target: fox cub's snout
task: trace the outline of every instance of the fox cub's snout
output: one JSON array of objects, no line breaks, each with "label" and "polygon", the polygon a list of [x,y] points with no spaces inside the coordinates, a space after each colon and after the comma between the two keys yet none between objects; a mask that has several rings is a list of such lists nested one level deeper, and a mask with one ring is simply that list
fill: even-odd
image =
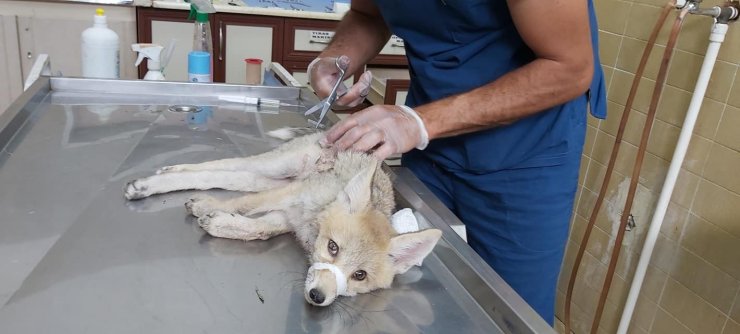
[{"label": "fox cub's snout", "polygon": [[307,274],[304,294],[307,301],[313,305],[326,306],[330,304],[339,296],[350,296],[378,289],[390,287],[395,275],[404,273],[415,265],[420,265],[422,261],[432,250],[441,236],[441,230],[431,229],[397,235],[391,226],[387,210],[372,197],[372,181],[376,168],[373,166],[362,171],[352,178],[343,190],[339,192],[335,201],[328,206],[317,218],[319,231],[311,257],[312,264]]}]

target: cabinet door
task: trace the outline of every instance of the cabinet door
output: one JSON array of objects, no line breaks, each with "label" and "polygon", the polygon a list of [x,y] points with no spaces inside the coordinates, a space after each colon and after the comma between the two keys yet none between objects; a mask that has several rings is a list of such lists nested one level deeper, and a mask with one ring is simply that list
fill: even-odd
[{"label": "cabinet door", "polygon": [[264,69],[269,68],[272,61],[281,62],[282,53],[283,19],[278,17],[258,16],[241,14],[217,13],[216,20],[217,31],[215,33],[218,37],[215,48],[216,68],[217,80],[228,83],[241,84],[246,83],[246,58],[257,58],[263,60],[260,76],[260,83],[264,78]]},{"label": "cabinet door", "polygon": [[392,35],[388,41],[380,51],[379,54],[375,58],[368,62],[368,65],[380,65],[399,68],[407,68],[408,64],[405,53],[404,40],[397,36]]},{"label": "cabinet door", "polygon": [[338,22],[330,21],[290,18],[285,18],[286,31],[284,41],[284,61],[309,62],[313,60],[328,44],[332,37]]},{"label": "cabinet door", "polygon": [[[137,8],[138,30],[138,39],[139,43],[156,43],[166,48],[173,39],[176,43],[171,57],[163,72],[167,81],[188,81],[187,62],[187,55],[192,50],[194,27],[193,22],[188,19],[188,11],[147,8],[142,8]],[[143,78],[147,71],[146,60],[139,67],[138,72],[139,78]]]},{"label": "cabinet door", "polygon": [[2,114],[9,105],[22,93],[23,83],[23,79],[21,75],[17,32],[16,17],[11,15],[0,15],[0,78],[4,78],[0,82],[0,114]]},{"label": "cabinet door", "polygon": [[410,84],[410,80],[388,79],[386,82],[384,98],[384,104],[404,105],[408,94],[408,88]]},{"label": "cabinet door", "polygon": [[386,44],[379,53],[381,55],[388,55],[405,56],[405,52],[404,41],[399,37],[395,35],[392,35]]},{"label": "cabinet door", "polygon": [[[311,61],[326,47],[333,36],[338,23],[335,21],[326,21],[309,19],[285,18],[284,61]],[[368,62],[368,65],[374,65],[395,66],[400,68],[408,66],[402,40],[394,35],[386,44],[377,56]]]}]

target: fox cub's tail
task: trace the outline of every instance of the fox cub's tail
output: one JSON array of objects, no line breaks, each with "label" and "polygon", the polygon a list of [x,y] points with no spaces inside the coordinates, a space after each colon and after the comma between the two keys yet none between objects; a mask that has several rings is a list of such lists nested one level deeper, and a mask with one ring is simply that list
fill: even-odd
[{"label": "fox cub's tail", "polygon": [[285,127],[281,128],[267,132],[266,134],[271,137],[285,141],[311,134],[323,131],[322,130],[308,127]]}]

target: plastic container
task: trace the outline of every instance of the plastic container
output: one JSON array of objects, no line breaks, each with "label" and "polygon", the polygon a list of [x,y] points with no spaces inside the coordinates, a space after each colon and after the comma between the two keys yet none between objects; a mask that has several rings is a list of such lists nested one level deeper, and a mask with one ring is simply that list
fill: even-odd
[{"label": "plastic container", "polygon": [[262,66],[263,60],[256,58],[245,58],[246,66],[246,84],[253,85],[257,85],[261,84],[261,80]]},{"label": "plastic container", "polygon": [[94,25],[82,32],[81,37],[82,41],[81,46],[82,76],[92,78],[107,78],[116,79],[120,77],[119,38],[117,34],[107,26],[107,21],[103,8],[98,8],[94,17]]},{"label": "plastic container", "polygon": [[194,34],[193,47],[193,51],[202,51],[212,53],[212,38],[210,24],[208,20],[208,13],[201,13],[196,11],[195,18]]},{"label": "plastic container", "polygon": [[[190,82],[213,82],[213,77],[212,37],[210,25],[208,18],[208,13],[214,11],[209,2],[197,1],[191,1],[191,10],[189,18],[195,19],[192,51],[188,55],[188,73]],[[207,67],[204,67],[204,61],[208,61]],[[197,63],[190,64],[193,60]],[[204,77],[208,74],[208,80]],[[208,72],[203,72],[205,68]]]},{"label": "plastic container", "polygon": [[188,55],[188,80],[191,82],[212,82],[211,73],[211,56],[208,52],[200,51],[191,51]]},{"label": "plastic container", "polygon": [[165,80],[165,78],[161,71],[161,66],[160,59],[161,61],[163,47],[155,44],[133,44],[131,49],[135,52],[138,52],[138,56],[134,66],[139,66],[144,59],[147,59],[147,72],[143,79],[144,80],[151,80],[158,81]]}]

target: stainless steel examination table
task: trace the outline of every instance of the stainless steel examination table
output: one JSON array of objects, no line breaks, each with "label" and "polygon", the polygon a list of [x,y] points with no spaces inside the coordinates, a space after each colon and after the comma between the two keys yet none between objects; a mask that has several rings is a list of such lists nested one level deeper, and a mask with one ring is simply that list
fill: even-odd
[{"label": "stainless steel examination table", "polygon": [[[185,211],[183,204],[194,192],[170,193],[128,203],[123,197],[123,185],[133,178],[145,176],[166,165],[257,154],[280,144],[264,132],[286,126],[312,126],[302,112],[318,101],[307,88],[40,77],[0,118],[0,333],[555,333],[449,226],[461,224],[407,169],[392,169],[399,208],[410,207],[419,215],[422,226],[443,229],[443,237],[423,265],[397,277],[390,289],[340,300],[329,308],[308,306],[303,297],[303,281],[308,262],[290,234],[263,241],[246,242],[209,237]],[[255,106],[218,101],[218,95],[261,97],[281,100],[282,105]],[[226,191],[210,191],[217,196],[234,196]],[[182,104],[197,112],[183,112]]]}]

